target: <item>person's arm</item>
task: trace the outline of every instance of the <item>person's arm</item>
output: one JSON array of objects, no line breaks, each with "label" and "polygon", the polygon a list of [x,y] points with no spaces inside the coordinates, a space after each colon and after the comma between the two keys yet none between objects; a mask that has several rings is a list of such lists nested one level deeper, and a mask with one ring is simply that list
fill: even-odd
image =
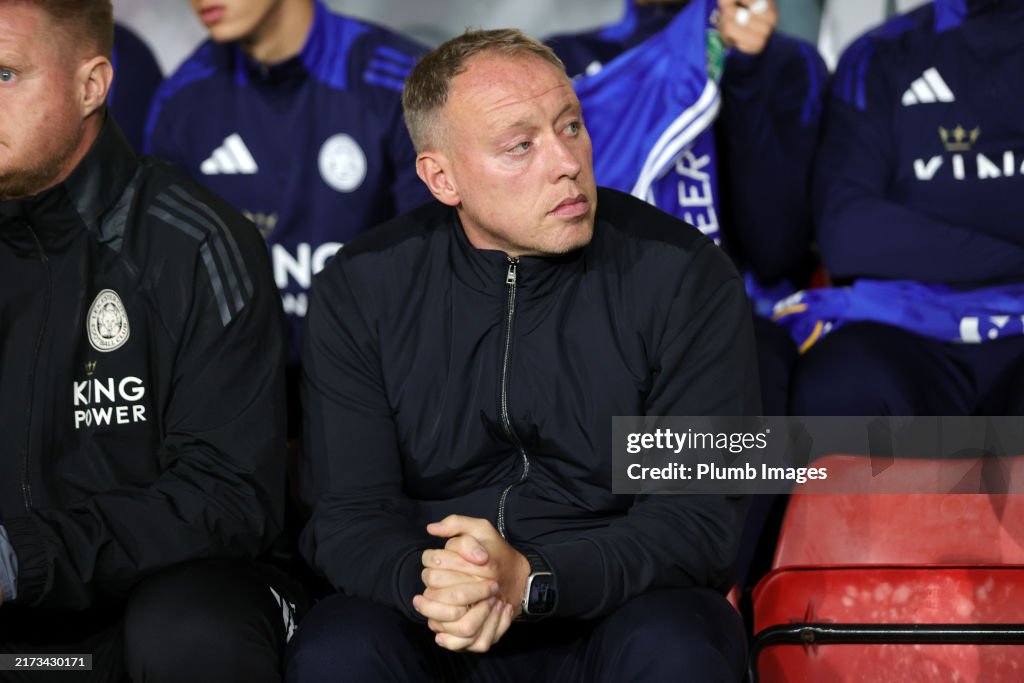
[{"label": "person's arm", "polygon": [[0,524],[0,607],[5,602],[9,602],[15,600],[17,596],[17,556],[10,544],[6,529]]},{"label": "person's arm", "polygon": [[175,118],[169,111],[175,104],[170,100],[172,91],[169,80],[165,80],[156,91],[148,114],[143,136],[141,152],[169,162],[188,172],[188,161],[185,155],[186,146],[179,137],[181,121]]},{"label": "person's arm", "polygon": [[153,96],[143,133],[142,153],[169,161],[190,174],[196,173],[188,156],[194,150],[187,142],[189,127],[195,125],[196,109],[191,108],[190,102],[195,102],[195,96],[189,92],[190,86],[214,75],[213,59],[214,45],[208,42],[203,45],[172,74],[161,83]]},{"label": "person's arm", "polygon": [[813,46],[773,33],[760,53],[750,54],[734,49],[727,59],[721,83],[722,107],[716,126],[716,143],[721,154],[723,215],[726,226],[726,248],[738,254],[743,262],[764,284],[772,284],[792,273],[806,256],[811,241],[812,225],[810,178],[828,72]]},{"label": "person's arm", "polygon": [[173,374],[150,419],[160,423],[160,438],[148,453],[111,452],[112,468],[118,459],[133,458],[153,462],[152,480],[98,493],[65,508],[38,508],[21,517],[1,519],[18,560],[17,603],[81,609],[106,596],[123,597],[137,581],[155,571],[186,561],[216,558],[253,559],[267,549],[283,527],[285,414],[283,402],[284,322],[266,251],[257,233],[235,213],[235,236],[243,257],[233,275],[238,278],[238,297],[223,309],[203,260],[180,265],[188,274],[156,289],[154,306],[171,326],[180,310],[180,325],[172,326],[173,344],[153,349],[153,354],[174,353]]},{"label": "person's arm", "polygon": [[898,143],[891,122],[894,109],[900,106],[898,87],[887,82],[883,63],[869,47],[865,47],[864,39],[853,45],[843,56],[835,76],[833,93],[829,99],[816,164],[814,195],[818,242],[825,264],[833,278],[856,278],[909,279],[925,282],[969,283],[987,281],[1024,272],[1024,240],[1011,242],[904,207],[890,198],[889,189],[896,172]]},{"label": "person's arm", "polygon": [[[589,618],[605,615],[635,596],[660,587],[699,586],[727,588],[738,547],[747,501],[734,497],[695,495],[638,495],[629,513],[601,529],[580,533],[578,539],[536,547],[552,569],[557,581],[556,617]],[[742,282],[724,254],[708,240],[687,266],[670,305],[652,315],[663,328],[650,335],[653,382],[647,398],[645,414],[653,416],[756,415],[761,411],[751,313]]]},{"label": "person's arm", "polygon": [[116,76],[108,96],[108,107],[135,151],[141,153],[147,116],[156,91],[163,80],[163,75],[154,55],[144,41],[124,26],[117,24],[115,28],[115,37],[112,62]]},{"label": "person's arm", "polygon": [[412,608],[412,598],[424,588],[420,578],[422,550],[438,545],[424,530],[413,525],[412,503],[403,491],[401,459],[391,412],[383,387],[380,355],[372,321],[366,318],[345,276],[345,252],[341,252],[314,280],[307,317],[303,365],[304,453],[310,485],[305,494],[313,499],[312,517],[302,535],[301,548],[306,560],[340,590],[399,609],[411,618],[423,621]]}]

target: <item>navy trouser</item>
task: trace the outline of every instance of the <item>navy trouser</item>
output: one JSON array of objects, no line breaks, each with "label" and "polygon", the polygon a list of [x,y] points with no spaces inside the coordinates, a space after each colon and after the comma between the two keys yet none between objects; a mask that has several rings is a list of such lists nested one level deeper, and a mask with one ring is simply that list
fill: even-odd
[{"label": "navy trouser", "polygon": [[665,589],[636,598],[602,619],[592,621],[550,620],[529,623],[515,622],[499,643],[486,654],[454,653],[438,647],[425,623],[415,623],[395,610],[363,599],[336,595],[321,601],[302,622],[288,649],[287,680],[293,683],[352,681],[396,681],[565,682],[698,681],[705,683],[742,680],[745,665],[746,641],[740,617],[720,594],[706,589]]},{"label": "navy trouser", "polygon": [[[760,385],[763,415],[780,416],[789,414],[789,392],[792,375],[799,357],[797,346],[787,331],[778,324],[759,316],[754,316],[753,321],[757,347]],[[772,519],[773,508],[777,505],[775,495],[760,494],[751,497],[750,506],[746,516],[734,571],[734,582],[743,589],[760,578],[760,568],[769,566],[778,530],[777,521]]]},{"label": "navy trouser", "polygon": [[15,604],[0,605],[0,653],[49,655],[64,654],[93,654],[93,672],[54,671],[48,674],[36,671],[0,672],[0,681],[56,682],[91,681],[166,681],[175,683],[280,681],[286,632],[282,609],[268,586],[268,569],[258,569],[251,564],[208,561],[183,564],[144,580],[133,590],[126,604],[79,612],[26,607]]},{"label": "navy trouser", "polygon": [[933,340],[890,326],[874,323],[855,323],[843,327],[827,336],[803,355],[797,365],[791,388],[791,407],[793,415],[1021,415],[1024,407],[1024,337],[1008,337],[977,344],[950,343]]},{"label": "navy trouser", "polygon": [[760,384],[762,401],[762,415],[789,415],[788,397],[792,374],[799,357],[796,345],[787,331],[776,323],[755,315],[753,321],[757,346]]}]

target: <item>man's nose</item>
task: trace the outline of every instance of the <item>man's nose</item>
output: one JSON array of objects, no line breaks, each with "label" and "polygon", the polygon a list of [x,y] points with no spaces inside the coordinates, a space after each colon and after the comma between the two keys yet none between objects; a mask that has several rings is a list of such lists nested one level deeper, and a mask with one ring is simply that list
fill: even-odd
[{"label": "man's nose", "polygon": [[578,150],[573,147],[579,142],[575,140],[570,142],[556,136],[554,145],[552,147],[552,180],[556,181],[562,177],[577,178],[583,166],[578,158]]}]

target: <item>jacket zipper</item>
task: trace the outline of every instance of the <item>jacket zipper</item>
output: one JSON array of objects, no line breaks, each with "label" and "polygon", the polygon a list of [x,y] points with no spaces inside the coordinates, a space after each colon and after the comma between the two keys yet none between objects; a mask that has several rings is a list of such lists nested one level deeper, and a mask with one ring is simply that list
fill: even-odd
[{"label": "jacket zipper", "polygon": [[26,512],[30,512],[33,506],[32,489],[29,476],[29,464],[31,449],[31,433],[36,376],[39,358],[52,303],[52,280],[47,255],[34,229],[26,223],[26,227],[34,242],[45,274],[46,284],[43,315],[33,354],[29,378],[29,392],[26,413],[25,438],[25,452],[23,461],[22,490],[25,508]]},{"label": "jacket zipper", "polygon": [[516,449],[522,461],[523,468],[519,479],[505,488],[502,492],[499,500],[497,513],[498,531],[504,539],[508,540],[505,513],[507,497],[512,488],[526,480],[530,466],[528,455],[511,423],[508,401],[508,383],[511,357],[512,334],[517,298],[517,277],[518,259],[509,257],[506,278],[506,314],[504,323],[503,346],[503,356],[500,381],[500,400],[499,409],[502,426],[507,437]]}]

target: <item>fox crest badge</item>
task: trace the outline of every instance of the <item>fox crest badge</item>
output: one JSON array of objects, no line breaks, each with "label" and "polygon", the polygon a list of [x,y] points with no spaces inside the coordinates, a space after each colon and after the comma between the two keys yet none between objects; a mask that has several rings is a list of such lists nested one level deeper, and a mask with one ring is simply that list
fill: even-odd
[{"label": "fox crest badge", "polygon": [[118,294],[114,290],[104,289],[97,295],[90,308],[86,320],[87,334],[91,347],[100,352],[109,352],[120,348],[128,339],[130,335],[130,328],[127,312]]}]

